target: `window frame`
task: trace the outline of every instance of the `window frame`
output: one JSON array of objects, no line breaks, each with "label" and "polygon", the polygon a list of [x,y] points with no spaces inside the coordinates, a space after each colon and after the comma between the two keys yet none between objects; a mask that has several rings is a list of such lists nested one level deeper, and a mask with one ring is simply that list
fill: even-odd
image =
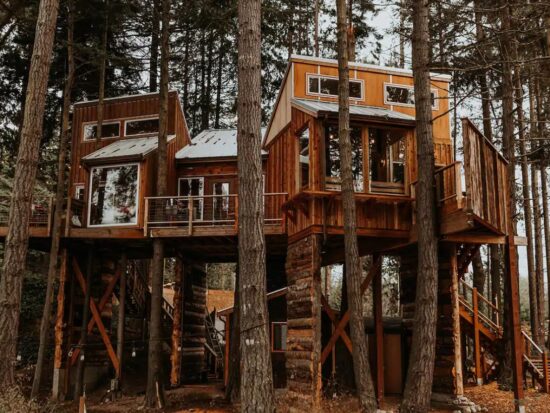
[{"label": "window frame", "polygon": [[[74,186],[74,190],[73,195],[74,199],[82,201],[85,201],[86,197],[85,189],[86,189],[85,183],[75,183]],[[83,189],[84,190],[83,197],[82,199],[78,198],[78,193],[79,189]]]},{"label": "window frame", "polygon": [[190,195],[193,197],[201,197],[200,202],[201,210],[200,219],[193,217],[193,220],[198,221],[204,221],[204,205],[205,197],[204,199],[205,187],[205,177],[198,175],[194,175],[192,176],[178,177],[177,184],[177,191],[178,197],[183,198],[189,197],[189,195],[181,195],[180,190],[180,183],[182,180],[186,180],[199,179],[201,182],[201,195]]},{"label": "window frame", "polygon": [[154,116],[130,118],[128,118],[124,119],[124,137],[135,137],[151,135],[158,134],[159,132],[160,131],[154,132],[149,132],[134,134],[128,134],[127,131],[127,127],[129,122],[135,122],[153,120],[159,120],[159,130],[160,128],[160,122],[159,115]]},{"label": "window frame", "polygon": [[[275,335],[274,336],[275,325],[282,325],[286,326],[287,332],[287,336],[288,334],[288,322],[286,321],[272,321],[271,324],[271,335],[270,339],[271,343],[271,353],[286,353],[286,348],[283,350],[275,350],[274,347],[274,343],[275,343],[274,339]],[[286,341],[285,343],[285,348],[286,346]]]},{"label": "window frame", "polygon": [[[219,179],[221,180],[215,180],[211,182],[212,184],[211,188],[213,197],[212,200],[212,222],[218,222],[231,221],[227,219],[217,219],[215,216],[215,205],[220,198],[223,202],[223,198],[227,199],[227,215],[230,216],[231,206],[231,182],[227,180]],[[228,191],[227,195],[219,194],[215,194],[215,186],[218,184],[227,184]],[[178,185],[178,191],[179,189],[179,183]]]},{"label": "window frame", "polygon": [[[114,124],[118,124],[119,128],[118,133],[118,135],[114,136],[102,137],[101,140],[116,139],[121,137],[121,120],[111,120],[107,121],[103,121],[102,126],[110,125]],[[83,122],[82,125],[82,142],[91,142],[96,140],[98,138],[86,138],[85,131],[87,126],[97,126],[98,122],[96,121],[91,121],[89,122]]]},{"label": "window frame", "polygon": [[[338,94],[334,95],[320,92],[320,79],[322,78],[339,80],[338,76],[326,75],[315,73],[306,73],[306,84],[305,84],[307,96],[324,97],[329,97],[338,98]],[[360,84],[361,88],[361,97],[354,97],[350,96],[349,100],[360,101],[365,100],[365,94],[366,96],[365,87],[365,81],[362,79],[354,78],[350,78],[348,82],[356,82]],[[311,92],[309,87],[310,83],[310,79],[314,77],[318,79],[319,83],[319,92]]]},{"label": "window frame", "polygon": [[[297,154],[296,159],[296,180],[298,192],[312,188],[311,187],[311,132],[310,121],[306,121],[295,133],[296,149]],[[301,163],[300,138],[301,134],[306,130],[308,130],[308,173],[307,184],[306,186],[302,185],[302,172]]]},{"label": "window frame", "polygon": [[[139,206],[140,202],[140,193],[141,189],[140,180],[141,174],[140,167],[140,163],[134,162],[129,163],[117,164],[111,164],[94,166],[90,168],[89,177],[89,185],[87,211],[87,226],[95,228],[108,227],[139,227],[140,218],[139,214],[140,210]],[[114,168],[123,167],[126,166],[137,166],[137,172],[136,209],[136,223],[107,224],[91,224],[91,210],[93,190],[92,182],[93,176],[93,171],[97,169]]]},{"label": "window frame", "polygon": [[[396,102],[392,102],[388,100],[388,93],[387,86],[401,88],[411,90],[414,92],[414,86],[395,83],[389,82],[384,82],[384,105],[395,106],[415,108],[415,104],[404,103]],[[432,111],[436,111],[439,110],[439,103],[438,90],[433,88],[429,88],[434,95],[434,102],[432,105]]]}]

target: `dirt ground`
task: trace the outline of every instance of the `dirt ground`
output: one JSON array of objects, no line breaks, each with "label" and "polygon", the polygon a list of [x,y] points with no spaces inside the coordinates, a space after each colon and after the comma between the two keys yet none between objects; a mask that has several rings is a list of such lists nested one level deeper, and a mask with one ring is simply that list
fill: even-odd
[{"label": "dirt ground", "polygon": [[[229,413],[238,412],[238,407],[227,404],[223,399],[223,392],[220,386],[210,385],[193,385],[167,391],[167,406],[164,412],[171,413]],[[498,390],[497,385],[493,383],[477,387],[469,387],[465,389],[465,395],[471,400],[477,404],[488,409],[488,413],[502,413],[513,412],[513,393]],[[96,395],[89,398],[87,403],[88,413],[126,413],[140,411],[146,411],[141,408],[143,401],[143,395],[131,396],[126,396],[114,402],[102,402],[100,397]],[[348,413],[359,412],[358,400],[352,396],[344,396],[331,399],[324,399],[321,412],[328,413]],[[526,404],[528,413],[550,413],[550,395],[542,393],[529,389],[526,393]],[[388,397],[381,407],[387,412],[397,412],[400,400],[399,398]],[[283,413],[288,411],[288,405],[285,401],[285,391],[276,391],[277,411]],[[431,413],[439,413],[447,412],[451,410],[432,409]]]}]

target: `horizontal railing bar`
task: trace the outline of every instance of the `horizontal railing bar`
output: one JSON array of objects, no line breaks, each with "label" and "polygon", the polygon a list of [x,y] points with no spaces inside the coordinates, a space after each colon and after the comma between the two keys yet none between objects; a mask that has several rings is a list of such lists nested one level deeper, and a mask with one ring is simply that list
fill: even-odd
[{"label": "horizontal railing bar", "polygon": [[522,331],[522,334],[527,341],[540,353],[544,353],[543,351],[532,339],[525,331]]},{"label": "horizontal railing bar", "polygon": [[[236,197],[239,195],[237,194],[220,194],[218,195],[201,195],[179,196],[163,196],[145,197],[146,200],[165,199],[179,199],[183,200],[194,199],[213,198]],[[266,197],[271,196],[285,196],[289,193],[280,192],[278,193],[265,193],[262,195]]]}]

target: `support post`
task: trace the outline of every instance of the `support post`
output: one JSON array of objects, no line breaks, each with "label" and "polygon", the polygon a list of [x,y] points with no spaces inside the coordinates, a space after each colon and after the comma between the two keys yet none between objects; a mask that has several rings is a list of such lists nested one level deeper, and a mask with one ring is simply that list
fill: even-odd
[{"label": "support post", "polygon": [[67,278],[68,255],[66,247],[61,252],[61,258],[59,278],[59,283],[57,297],[57,306],[55,326],[55,341],[54,364],[54,368],[52,390],[52,395],[55,400],[60,400],[64,398],[62,387],[66,370],[62,368],[64,331],[63,324],[64,326],[65,300],[65,289]]},{"label": "support post", "polygon": [[224,367],[224,385],[228,387],[229,379],[230,347],[230,341],[231,333],[230,322],[231,316],[229,313],[225,318],[225,333],[224,337],[225,341]]},{"label": "support post", "polygon": [[543,390],[547,393],[549,392],[550,382],[549,383],[550,377],[549,378],[548,359],[548,355],[547,351],[544,351],[542,359],[543,367],[542,365],[544,379],[544,383],[545,389]]},{"label": "support post", "polygon": [[173,319],[171,341],[171,366],[170,383],[173,388],[180,384],[181,370],[181,359],[182,315],[182,287],[184,267],[181,257],[177,256],[175,263],[174,296],[173,299]]},{"label": "support post", "polygon": [[124,341],[125,319],[126,290],[127,268],[127,257],[125,253],[121,256],[120,268],[120,276],[119,303],[117,325],[117,358],[119,363],[119,367],[116,378],[116,390],[119,391],[122,389],[122,377],[123,357]]},{"label": "support post", "polygon": [[483,384],[483,372],[481,360],[481,348],[479,328],[479,313],[478,292],[477,288],[474,287],[472,291],[473,313],[474,344],[474,360],[475,364],[476,384],[479,386]]},{"label": "support post", "polygon": [[[374,326],[376,345],[376,395],[379,403],[383,400],[384,396],[384,342],[383,319],[382,287],[382,271],[380,266],[379,271],[374,275],[373,284],[373,302]],[[373,257],[373,263],[377,260],[376,256]]]}]

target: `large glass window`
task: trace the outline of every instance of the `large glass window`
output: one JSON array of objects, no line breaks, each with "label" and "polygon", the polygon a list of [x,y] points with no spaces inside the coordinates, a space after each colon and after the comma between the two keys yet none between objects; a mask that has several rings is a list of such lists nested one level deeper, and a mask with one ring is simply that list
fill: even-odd
[{"label": "large glass window", "polygon": [[[325,159],[326,169],[326,181],[328,189],[340,189],[333,186],[341,184],[341,173],[340,150],[338,135],[338,126],[334,124],[327,126],[325,130],[325,141],[326,155]],[[350,136],[352,147],[352,171],[354,182],[355,192],[361,192],[364,190],[363,169],[363,149],[361,128],[355,127],[351,127]]]},{"label": "large glass window", "polygon": [[[385,103],[388,104],[407,106],[411,106],[411,107],[415,105],[414,92],[414,87],[409,86],[389,84],[385,84]],[[432,108],[437,110],[437,100],[436,91],[432,90],[431,95]]]},{"label": "large glass window", "polygon": [[[120,136],[120,122],[104,122],[102,126],[102,138],[114,138]],[[97,139],[97,124],[86,124],[83,128],[83,140],[93,140]]]},{"label": "large glass window", "polygon": [[369,128],[369,178],[371,182],[371,189],[375,191],[402,191],[404,187],[405,179],[406,145],[406,132],[394,129]]},{"label": "large glass window", "polygon": [[[188,178],[180,178],[178,182],[178,192],[179,196],[186,196],[199,197],[192,200],[193,219],[198,220],[203,220],[203,209],[204,181],[204,177],[190,177]],[[188,210],[189,206],[189,201],[183,199],[183,208]]]},{"label": "large glass window", "polygon": [[310,163],[309,150],[310,135],[309,128],[304,128],[297,136],[298,140],[299,158],[299,182],[300,188],[307,188],[309,185],[309,167]]},{"label": "large glass window", "polygon": [[[314,75],[308,75],[308,93],[310,94],[332,96],[338,96],[338,78]],[[362,99],[363,95],[363,82],[356,80],[350,80],[349,83],[350,89],[349,93],[351,98]]]},{"label": "large glass window", "polygon": [[229,182],[215,182],[213,185],[213,195],[216,195],[213,199],[213,217],[215,221],[226,220],[229,218],[230,209]]},{"label": "large glass window", "polygon": [[89,225],[93,226],[108,225],[129,225],[137,223],[138,198],[138,164],[131,164],[127,165],[102,167],[94,167],[91,171],[91,189],[89,211]]},{"label": "large glass window", "polygon": [[132,120],[126,121],[125,125],[125,135],[129,136],[132,135],[147,134],[154,133],[158,133],[159,129],[159,121],[158,117],[153,119],[142,119]]}]

